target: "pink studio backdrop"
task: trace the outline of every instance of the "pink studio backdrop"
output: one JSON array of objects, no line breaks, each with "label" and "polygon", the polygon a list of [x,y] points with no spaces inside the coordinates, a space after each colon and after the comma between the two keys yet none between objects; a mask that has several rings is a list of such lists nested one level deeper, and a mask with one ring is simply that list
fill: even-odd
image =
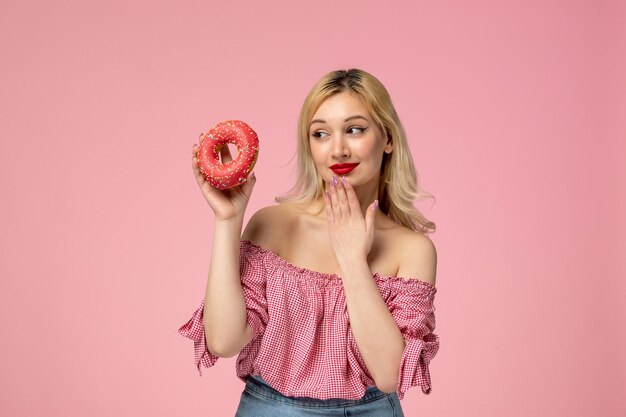
[{"label": "pink studio backdrop", "polygon": [[208,273],[213,217],[194,180],[190,167],[191,146],[199,134],[223,119],[246,120],[259,134],[261,143],[256,186],[245,220],[293,184],[296,118],[302,101],[315,81],[332,69],[358,67],[373,73],[387,86],[406,129],[422,186],[438,199],[417,204],[439,229],[432,237],[438,249],[437,329],[442,347],[431,365],[433,391],[427,397],[415,386],[402,403],[406,416],[621,416],[626,414],[625,264],[624,192],[625,188],[625,7],[620,1],[418,2],[383,3],[365,0],[334,2],[1,1],[0,6],[0,184],[1,188],[0,305],[2,332],[0,416],[233,416],[244,384],[235,375],[235,358],[223,358],[200,378],[194,368],[191,342],[175,333],[202,300]]}]

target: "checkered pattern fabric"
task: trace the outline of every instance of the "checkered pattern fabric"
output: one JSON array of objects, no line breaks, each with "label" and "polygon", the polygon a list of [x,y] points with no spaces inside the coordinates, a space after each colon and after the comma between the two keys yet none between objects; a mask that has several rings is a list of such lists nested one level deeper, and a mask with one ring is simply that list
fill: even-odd
[{"label": "checkered pattern fabric", "polygon": [[[321,399],[337,398],[360,399],[368,386],[376,385],[366,367],[350,328],[347,308],[341,278],[335,274],[327,274],[296,266],[276,254],[248,240],[240,240],[240,277],[247,308],[247,321],[253,331],[253,339],[239,354],[236,360],[236,375],[245,383],[247,376],[260,374],[272,387],[287,396],[303,396]],[[431,390],[429,363],[439,350],[439,338],[433,332],[435,328],[434,304],[435,286],[419,279],[385,276],[374,273],[373,278],[391,314],[407,343],[402,357],[397,393],[400,400],[410,387],[419,385],[424,394],[429,394]],[[204,303],[203,299],[189,321],[177,330],[180,334],[193,340],[196,366],[200,374],[202,366],[210,368],[219,358],[206,349],[203,321]]]}]

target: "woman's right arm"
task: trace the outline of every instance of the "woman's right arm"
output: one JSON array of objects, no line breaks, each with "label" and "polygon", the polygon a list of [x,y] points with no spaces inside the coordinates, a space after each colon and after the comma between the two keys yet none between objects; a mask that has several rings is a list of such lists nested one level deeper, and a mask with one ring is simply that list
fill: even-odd
[{"label": "woman's right arm", "polygon": [[239,259],[242,222],[241,218],[223,221],[216,220],[215,224],[208,280],[206,288],[204,308],[204,322],[206,343],[209,351],[220,357],[230,357],[238,354],[252,339],[252,329],[246,320],[247,316],[247,309],[240,281],[240,267]]},{"label": "woman's right arm", "polygon": [[[254,173],[250,172],[244,184],[227,190],[220,190],[211,186],[199,170],[195,154],[198,148],[194,143],[192,163],[194,174],[204,196],[214,212],[215,216],[214,231],[209,272],[205,295],[203,320],[206,345],[210,352],[220,357],[230,357],[236,355],[252,340],[253,332],[247,321],[247,309],[240,281],[240,241],[244,215],[256,180]],[[233,160],[227,146],[223,146],[221,152],[222,162]]]}]

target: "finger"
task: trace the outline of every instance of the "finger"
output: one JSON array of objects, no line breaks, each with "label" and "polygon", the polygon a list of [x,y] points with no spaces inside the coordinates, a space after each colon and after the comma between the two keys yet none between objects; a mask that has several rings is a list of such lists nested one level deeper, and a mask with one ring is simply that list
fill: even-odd
[{"label": "finger", "polygon": [[336,181],[336,177],[335,176],[331,179],[330,188],[330,196],[333,215],[333,222],[339,222],[342,218],[341,214],[341,210],[339,206],[339,201]]},{"label": "finger", "polygon": [[253,171],[252,171],[247,174],[246,180],[241,186],[241,191],[249,198],[251,195],[253,189],[256,182],[256,177]]},{"label": "finger", "polygon": [[372,233],[374,229],[375,213],[378,208],[378,200],[375,200],[374,203],[373,203],[369,205],[367,210],[366,211],[365,217],[366,229],[368,236]]},{"label": "finger", "polygon": [[206,182],[206,179],[198,167],[196,158],[194,156],[193,161],[193,168],[197,183],[201,186]]},{"label": "finger", "polygon": [[332,203],[329,191],[325,190],[324,192],[325,208],[325,213],[329,224],[334,222],[334,214],[332,208]]},{"label": "finger", "polygon": [[351,214],[347,196],[344,183],[346,177],[342,177],[338,180],[338,184],[337,190],[338,194],[339,206],[343,218],[348,219]]},{"label": "finger", "polygon": [[196,170],[198,169],[198,148],[199,148],[197,144],[194,144],[193,148],[192,149],[192,165],[195,171]]},{"label": "finger", "polygon": [[195,144],[194,144],[192,148],[192,167],[193,165],[194,169],[197,169],[198,157],[199,149],[199,145]]},{"label": "finger", "polygon": [[344,186],[346,193],[349,208],[351,214],[361,213],[360,203],[352,186],[349,179],[344,177],[345,178],[345,182]]},{"label": "finger", "polygon": [[[198,144],[193,144],[192,151],[192,161],[198,161],[197,160],[200,147]],[[194,166],[197,164],[194,162]]]},{"label": "finger", "polygon": [[[201,187],[206,181],[206,179],[202,173],[198,165],[198,159],[196,155],[194,154],[192,158],[192,167],[196,180]],[[197,149],[197,145],[193,147]]]},{"label": "finger", "polygon": [[197,150],[197,146],[195,143],[192,149],[192,167],[195,173],[198,169],[198,165]]}]

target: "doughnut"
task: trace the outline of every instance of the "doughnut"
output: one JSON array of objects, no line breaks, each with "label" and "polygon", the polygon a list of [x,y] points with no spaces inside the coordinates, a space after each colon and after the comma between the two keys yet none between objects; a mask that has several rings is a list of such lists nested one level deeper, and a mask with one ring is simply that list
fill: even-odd
[{"label": "doughnut", "polygon": [[[259,149],[259,143],[257,134],[249,125],[239,120],[226,120],[217,124],[201,137],[199,147],[196,153],[199,169],[207,181],[214,187],[223,190],[231,188],[245,183],[248,174],[253,168],[257,160]],[[226,143],[233,143],[237,148],[237,156],[231,161],[221,164],[219,157],[222,146],[227,146]]]}]

